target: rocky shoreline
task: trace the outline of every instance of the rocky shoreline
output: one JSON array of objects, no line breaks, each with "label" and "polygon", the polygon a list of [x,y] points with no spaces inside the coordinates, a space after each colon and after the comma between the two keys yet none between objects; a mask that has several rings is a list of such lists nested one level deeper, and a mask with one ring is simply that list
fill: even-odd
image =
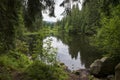
[{"label": "rocky shoreline", "polygon": [[73,71],[70,71],[67,66],[64,65],[64,63],[60,64],[60,65],[64,66],[65,71],[68,73],[68,78],[69,76],[68,80],[120,80],[120,63],[118,61],[114,61],[116,60],[111,58],[105,57],[103,57],[103,58],[95,60],[95,61],[91,64],[89,69],[81,69]]},{"label": "rocky shoreline", "polygon": [[98,78],[93,75],[91,75],[89,70],[85,69],[80,69],[72,72],[68,72],[68,74],[69,78],[66,80],[114,80],[115,76],[114,75],[110,75],[106,77],[102,78],[104,77]]}]

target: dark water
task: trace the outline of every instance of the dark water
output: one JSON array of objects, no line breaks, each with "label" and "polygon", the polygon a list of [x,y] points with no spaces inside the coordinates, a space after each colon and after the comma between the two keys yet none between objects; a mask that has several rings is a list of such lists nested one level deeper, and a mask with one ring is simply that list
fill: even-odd
[{"label": "dark water", "polygon": [[77,70],[83,68],[81,69],[85,68],[89,68],[90,64],[96,59],[101,58],[101,54],[102,55],[96,48],[95,50],[95,47],[90,46],[89,43],[88,38],[84,36],[75,36],[77,35],[69,36],[62,35],[60,36],[50,36],[45,38],[44,41],[50,38],[51,40],[52,38],[52,46],[58,49],[57,52],[57,60],[63,63],[71,70]]}]

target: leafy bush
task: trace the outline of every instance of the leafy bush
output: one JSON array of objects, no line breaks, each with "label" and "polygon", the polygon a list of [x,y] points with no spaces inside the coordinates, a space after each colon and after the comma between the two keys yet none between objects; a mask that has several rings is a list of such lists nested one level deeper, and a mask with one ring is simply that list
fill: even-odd
[{"label": "leafy bush", "polygon": [[[23,79],[24,80],[64,80],[68,77],[67,76],[65,72],[62,67],[58,66],[58,64],[56,60],[56,48],[53,48],[51,44],[51,41],[53,40],[49,39],[45,41],[44,44],[42,51],[42,52],[41,54],[36,54],[35,56],[35,54],[31,57],[36,56],[32,64],[26,69],[24,73],[25,75]],[[39,51],[35,51],[37,52],[39,53]],[[39,44],[41,44],[40,42]]]},{"label": "leafy bush", "polygon": [[32,61],[29,60],[27,56],[21,53],[15,52],[9,52],[8,54],[4,54],[0,55],[0,80],[13,80],[14,72],[19,73],[19,72],[22,73],[28,66],[28,64],[29,66]]},{"label": "leafy bush", "polygon": [[66,74],[61,67],[60,67],[56,65],[47,65],[44,63],[38,60],[37,60],[32,63],[34,64],[32,64],[26,69],[24,79],[22,80],[65,80],[67,78]]},{"label": "leafy bush", "polygon": [[96,37],[96,41],[98,46],[99,46],[104,50],[110,53],[112,52],[119,53],[120,52],[119,47],[120,49],[120,36],[119,38],[120,34],[120,30],[119,32],[120,28],[120,15],[119,17],[120,11],[120,6],[118,6],[116,7],[111,9],[111,16],[107,17],[109,16],[102,16],[102,20],[100,21],[103,23],[101,23],[103,27],[99,29],[98,33]]},{"label": "leafy bush", "polygon": [[23,53],[13,52],[9,52],[11,53],[5,54],[0,56],[0,66],[3,66],[10,69],[21,70],[25,69],[31,62],[26,55],[22,54]]}]

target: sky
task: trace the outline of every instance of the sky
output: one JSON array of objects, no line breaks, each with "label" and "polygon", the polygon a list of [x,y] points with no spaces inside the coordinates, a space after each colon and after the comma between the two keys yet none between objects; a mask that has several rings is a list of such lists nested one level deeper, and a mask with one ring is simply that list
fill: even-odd
[{"label": "sky", "polygon": [[59,6],[60,4],[60,2],[61,4],[63,0],[56,0],[55,5],[55,16],[57,17],[49,17],[48,14],[43,13],[43,20],[45,21],[56,22],[57,20],[61,20],[63,16],[62,17],[61,13],[64,12],[65,8]]},{"label": "sky", "polygon": [[[49,18],[48,13],[44,13],[42,14],[43,16],[43,21],[54,22],[58,21],[56,20],[60,20],[64,17],[61,15],[64,11],[66,9],[63,7],[58,6],[64,1],[62,0],[56,0],[55,3],[55,16],[57,17],[50,17]],[[79,8],[81,9],[81,4],[79,4]],[[76,4],[75,2],[74,4]],[[81,1],[82,1],[83,0],[81,0]]]}]

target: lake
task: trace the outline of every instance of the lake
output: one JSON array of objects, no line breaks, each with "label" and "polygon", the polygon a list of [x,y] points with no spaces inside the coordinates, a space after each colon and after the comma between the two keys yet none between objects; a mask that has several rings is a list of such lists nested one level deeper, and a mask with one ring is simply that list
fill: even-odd
[{"label": "lake", "polygon": [[74,37],[72,36],[68,38],[67,37],[65,41],[64,38],[59,39],[61,38],[57,36],[48,36],[50,37],[46,37],[43,41],[44,42],[49,39],[53,39],[52,40],[51,42],[53,47],[56,48],[57,48],[57,56],[56,56],[58,61],[65,64],[70,70],[75,70],[89,68],[90,64],[96,59],[101,58],[101,53],[99,52],[93,47],[89,45],[87,39],[82,36],[74,36]]}]

